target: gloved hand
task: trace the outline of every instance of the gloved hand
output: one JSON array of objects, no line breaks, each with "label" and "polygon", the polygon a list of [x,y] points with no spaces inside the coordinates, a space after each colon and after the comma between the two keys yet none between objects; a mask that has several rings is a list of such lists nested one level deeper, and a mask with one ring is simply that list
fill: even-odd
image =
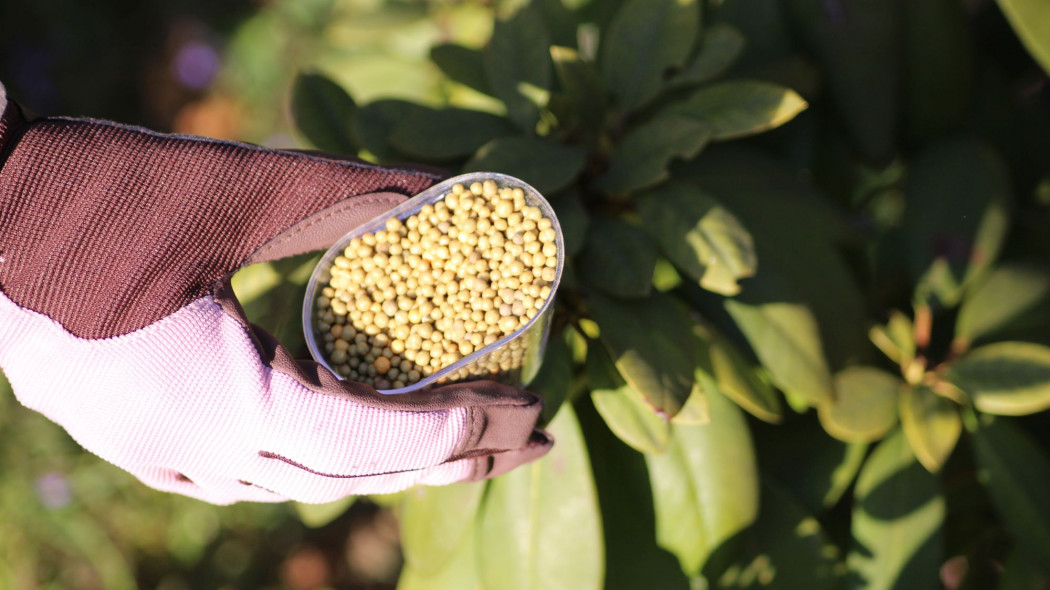
[{"label": "gloved hand", "polygon": [[244,500],[326,502],[351,494],[390,493],[419,483],[435,485],[494,476],[545,454],[553,441],[534,427],[542,404],[535,395],[490,382],[472,382],[404,396],[383,396],[364,384],[341,381],[316,363],[294,360],[279,342],[247,320],[229,285],[230,274],[245,264],[326,248],[345,232],[436,182],[435,175],[185,136],[164,135],[101,121],[49,118],[28,122],[0,85],[0,363],[20,401],[61,425],[85,448],[135,475],[149,486],[221,504]]}]

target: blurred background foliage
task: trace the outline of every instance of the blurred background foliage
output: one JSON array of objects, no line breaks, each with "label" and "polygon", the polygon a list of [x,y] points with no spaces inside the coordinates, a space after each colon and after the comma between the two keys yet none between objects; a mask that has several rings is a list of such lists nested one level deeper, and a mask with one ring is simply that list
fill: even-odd
[{"label": "blurred background foliage", "polygon": [[[310,147],[382,161],[419,161],[459,170],[495,170],[517,175],[546,193],[558,211],[571,255],[543,371],[532,386],[548,399],[547,418],[559,444],[548,458],[497,480],[316,507],[247,505],[222,508],[154,492],[80,449],[59,428],[21,407],[0,383],[0,585],[15,588],[841,588],[1045,588],[1050,585],[1049,430],[1050,384],[1050,14],[1038,0],[820,0],[461,0],[294,0],[198,2],[15,0],[0,6],[0,76],[12,96],[33,111],[108,118],[169,130],[285,147]],[[234,284],[250,315],[301,352],[299,301],[313,258],[307,256],[242,270]]]}]

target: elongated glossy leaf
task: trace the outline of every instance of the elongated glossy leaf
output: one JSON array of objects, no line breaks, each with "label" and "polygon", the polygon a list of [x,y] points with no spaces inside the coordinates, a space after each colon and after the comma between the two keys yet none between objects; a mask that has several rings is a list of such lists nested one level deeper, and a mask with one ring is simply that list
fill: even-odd
[{"label": "elongated glossy leaf", "polygon": [[744,589],[792,590],[802,588],[814,590],[840,588],[841,574],[838,570],[837,549],[829,540],[817,519],[796,502],[787,490],[763,477],[760,500],[761,510],[754,526],[745,531],[739,550],[714,553],[704,569],[704,577],[712,582],[711,588]]},{"label": "elongated glossy leaf", "polygon": [[996,268],[964,298],[956,322],[955,335],[957,339],[967,343],[992,333],[1005,326],[1050,296],[1050,273],[1045,269],[1026,266],[1013,265]]},{"label": "elongated glossy leaf", "polygon": [[477,558],[476,528],[472,520],[464,532],[464,538],[452,549],[448,559],[440,569],[432,572],[421,571],[412,562],[406,562],[398,579],[397,590],[482,590]]},{"label": "elongated glossy leaf", "polygon": [[357,498],[354,496],[348,496],[333,502],[322,504],[313,504],[293,503],[294,508],[301,521],[307,526],[313,528],[318,528],[328,524],[346,512]]},{"label": "elongated glossy leaf", "polygon": [[358,147],[353,135],[353,125],[356,105],[346,90],[325,76],[314,73],[300,75],[295,81],[292,92],[292,112],[299,130],[317,148],[330,153],[355,155]]},{"label": "elongated glossy leaf", "polygon": [[600,65],[602,74],[619,107],[624,110],[633,110],[655,97],[663,86],[663,76],[668,69],[682,65],[693,48],[700,23],[700,9],[698,0],[628,0],[619,9],[606,30],[602,40]]},{"label": "elongated glossy leaf", "polygon": [[640,452],[647,453],[662,453],[666,448],[670,435],[670,424],[646,405],[644,398],[623,380],[604,348],[596,345],[588,347],[586,367],[592,402],[610,430],[621,440]]},{"label": "elongated glossy leaf", "polygon": [[397,125],[408,117],[427,110],[427,107],[412,102],[391,99],[372,102],[358,109],[354,119],[354,127],[356,135],[363,148],[368,150],[383,160],[394,160],[403,159],[390,144],[390,137]]},{"label": "elongated glossy leaf", "polygon": [[755,417],[770,423],[779,423],[783,417],[780,399],[772,387],[757,377],[753,369],[734,345],[724,338],[709,331],[701,329],[697,331],[701,341],[699,346],[698,381],[700,372],[706,372],[713,380],[712,386]]},{"label": "elongated glossy leaf", "polygon": [[507,137],[494,140],[482,147],[464,167],[464,172],[483,171],[501,172],[524,180],[543,194],[551,194],[569,185],[582,170],[585,163],[586,152],[578,147],[561,145],[533,137]]},{"label": "elongated glossy leaf", "polygon": [[623,137],[610,153],[607,170],[596,181],[599,189],[614,195],[624,195],[636,190],[655,185],[669,178],[668,167],[674,159],[689,159],[696,156],[707,143],[711,135],[711,129],[707,123],[679,115],[668,115],[651,120],[634,129]]},{"label": "elongated glossy leaf", "polygon": [[981,425],[973,434],[978,476],[990,495],[993,503],[1021,550],[1039,563],[1050,564],[1050,504],[1046,500],[1046,490],[1050,489],[1050,464],[1043,449],[1014,425],[1003,419],[996,419],[989,424]]},{"label": "elongated glossy leaf", "polygon": [[477,542],[479,562],[484,587],[505,590],[597,590],[603,587],[604,555],[599,506],[586,448],[575,414],[570,404],[565,404],[548,427],[558,444],[543,459],[517,469],[491,482],[480,517]]},{"label": "elongated glossy leaf", "polygon": [[949,379],[972,398],[976,407],[984,412],[1002,415],[1021,415],[1034,413],[1050,407],[1050,348],[1035,344],[1020,342],[1003,342],[977,348],[950,366],[948,374]]},{"label": "elongated glossy leaf", "polygon": [[639,207],[647,228],[651,231],[670,260],[706,289],[725,295],[733,295],[739,292],[738,280],[753,275],[757,268],[757,260],[751,236],[738,220],[715,199],[691,183],[673,183],[654,190],[640,201]]},{"label": "elongated glossy leaf", "polygon": [[704,122],[711,126],[713,140],[719,141],[749,136],[778,127],[792,119],[809,105],[793,90],[773,83],[749,80],[736,80],[704,87],[694,92],[687,98],[669,108],[668,112],[684,115]]},{"label": "elongated glossy leaf", "polygon": [[936,473],[948,459],[955,447],[962,429],[962,425],[958,407],[949,400],[940,396],[923,386],[905,388],[900,397],[900,416],[902,427],[912,449],[919,461],[932,473]]},{"label": "elongated glossy leaf", "polygon": [[644,231],[618,218],[604,217],[594,217],[590,223],[583,249],[578,258],[580,277],[608,294],[623,297],[644,297],[650,292],[657,255],[656,247]]},{"label": "elongated glossy leaf", "polygon": [[820,406],[818,412],[821,423],[828,433],[846,442],[871,442],[877,440],[887,433],[897,422],[898,400],[902,382],[899,378],[876,368],[858,366],[848,368],[835,375],[834,382],[835,396],[833,400]]},{"label": "elongated glossy leaf", "polygon": [[812,314],[803,306],[790,303],[770,303],[758,305],[751,305],[735,300],[726,300],[725,307],[746,337],[763,365],[769,370],[775,383],[783,390],[799,396],[817,405],[830,401],[833,397],[833,388],[831,376],[823,355],[819,333]]},{"label": "elongated glossy leaf", "polygon": [[[1011,190],[1007,170],[996,152],[979,142],[970,139],[939,143],[918,155],[910,168],[906,189],[907,205],[903,220],[903,228],[912,277],[921,281],[918,289],[920,298],[927,299],[932,295],[947,306],[956,304],[963,290],[997,258],[1006,231],[1007,213]],[[945,210],[951,210],[953,215],[942,215]]]},{"label": "elongated glossy leaf", "polygon": [[510,19],[496,22],[489,46],[484,51],[483,60],[486,73],[492,93],[506,104],[509,118],[525,131],[532,132],[539,117],[540,108],[545,106],[550,89],[551,69],[549,51],[550,41],[546,26],[535,7],[527,7],[520,10]]},{"label": "elongated glossy leaf", "polygon": [[708,396],[711,406],[711,421],[703,425],[674,425],[666,454],[646,456],[650,472],[656,518],[658,544],[678,556],[684,572],[692,576],[698,575],[711,552],[722,546],[755,522],[759,501],[758,476],[752,444],[746,421],[738,408],[718,393],[712,391]]},{"label": "elongated glossy leaf", "polygon": [[850,570],[848,587],[875,590],[905,588],[939,588],[938,571],[944,557],[944,535],[945,501],[937,478],[926,471],[915,458],[903,434],[898,431],[880,443],[861,471],[855,488],[852,527],[853,544],[847,561]]},{"label": "elongated glossy leaf", "polygon": [[451,159],[468,156],[490,141],[515,133],[515,128],[503,117],[468,109],[446,108],[442,109],[422,109],[412,113],[396,124],[389,139],[391,145],[398,150],[414,157],[433,161]]},{"label": "elongated glossy leaf", "polygon": [[484,94],[493,95],[485,73],[484,59],[482,51],[454,44],[440,44],[430,48],[430,59],[451,79]]},{"label": "elongated glossy leaf", "polygon": [[1046,72],[1050,73],[1050,6],[1038,0],[997,0],[1000,7],[1024,45]]},{"label": "elongated glossy leaf", "polygon": [[661,415],[670,418],[678,412],[694,388],[695,340],[691,330],[692,320],[678,302],[668,295],[656,293],[647,298],[629,301],[617,300],[593,293],[589,298],[592,315],[600,327],[600,340],[607,348],[618,370],[628,384],[645,397],[648,405]]},{"label": "elongated glossy leaf", "polygon": [[485,482],[460,483],[439,487],[420,486],[405,492],[399,507],[400,536],[406,562],[417,574],[433,574],[444,568],[468,537],[468,531],[474,528],[475,516],[485,488]]},{"label": "elongated glossy leaf", "polygon": [[695,58],[678,73],[671,81],[671,86],[677,87],[703,83],[712,80],[726,71],[735,62],[742,52],[746,44],[746,40],[739,30],[728,24],[719,22],[707,27],[703,32],[703,37],[700,49]]}]

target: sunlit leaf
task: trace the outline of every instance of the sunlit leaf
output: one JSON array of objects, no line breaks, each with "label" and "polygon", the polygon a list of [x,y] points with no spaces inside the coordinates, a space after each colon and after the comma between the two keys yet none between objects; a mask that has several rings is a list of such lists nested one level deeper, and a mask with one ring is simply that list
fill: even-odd
[{"label": "sunlit leaf", "polygon": [[699,336],[701,341],[699,354],[700,358],[698,370],[703,369],[715,380],[712,386],[755,417],[770,423],[779,423],[783,417],[780,399],[769,385],[757,377],[754,370],[732,343],[722,337],[701,329]]},{"label": "sunlit leaf", "polygon": [[447,108],[443,109],[420,109],[396,123],[389,139],[390,145],[407,155],[426,160],[445,160],[469,156],[489,141],[515,133],[514,127],[503,117],[468,109]]},{"label": "sunlit leaf", "polygon": [[657,256],[656,248],[644,231],[618,218],[608,217],[596,217],[591,220],[583,248],[578,258],[580,276],[590,284],[609,294],[624,297],[644,297],[651,291],[652,278]]},{"label": "sunlit leaf", "polygon": [[658,415],[646,405],[644,398],[623,380],[604,348],[600,346],[588,346],[586,367],[592,402],[610,430],[621,440],[640,452],[647,453],[660,453],[665,451],[670,435],[670,425],[666,419]]},{"label": "sunlit leaf", "polygon": [[703,32],[703,37],[700,49],[693,61],[687,65],[671,80],[670,85],[676,87],[703,83],[712,80],[726,71],[738,59],[746,44],[746,39],[736,28],[726,23],[718,22],[706,28]]},{"label": "sunlit leaf", "polygon": [[420,574],[432,574],[444,568],[469,536],[468,531],[474,528],[475,518],[485,487],[485,482],[473,482],[437,487],[419,486],[404,493],[399,508],[399,526],[401,543],[407,565]]},{"label": "sunlit leaf", "polygon": [[906,387],[900,395],[900,418],[903,430],[914,453],[920,462],[932,473],[938,472],[950,456],[956,445],[962,428],[958,407],[951,401],[936,394],[926,386]]},{"label": "sunlit leaf", "polygon": [[300,75],[295,81],[292,91],[292,112],[298,129],[314,146],[323,151],[338,154],[355,155],[358,149],[357,144],[353,136],[353,120],[357,107],[350,95],[340,86],[322,74],[310,73]]},{"label": "sunlit leaf", "polygon": [[1038,412],[1050,407],[1050,348],[1036,344],[1020,342],[1004,342],[987,345],[976,349],[950,365],[947,378],[970,396],[977,408],[984,412],[1002,415],[1023,415]]},{"label": "sunlit leaf", "polygon": [[647,455],[656,516],[658,544],[678,556],[684,572],[692,576],[697,575],[710,554],[754,523],[758,513],[759,498],[758,477],[754,453],[746,421],[740,410],[720,394],[713,392],[708,395],[711,407],[711,421],[702,425],[674,425],[667,451],[661,455]]},{"label": "sunlit leaf", "polygon": [[914,359],[916,351],[916,345],[913,325],[910,319],[902,313],[896,310],[892,310],[886,326],[878,325],[873,327],[869,332],[869,339],[888,357],[899,364],[904,365]]},{"label": "sunlit leaf", "polygon": [[447,560],[440,569],[432,572],[423,572],[411,562],[406,562],[400,573],[397,583],[397,590],[482,590],[477,560],[476,528],[472,519],[458,544],[449,550],[451,552]]},{"label": "sunlit leaf", "polygon": [[509,118],[525,131],[532,132],[539,117],[540,108],[546,106],[546,100],[537,105],[537,97],[550,91],[551,68],[549,52],[550,41],[546,27],[537,10],[532,7],[526,7],[516,13],[509,19],[496,21],[489,46],[484,50],[483,63],[492,93],[506,104]]},{"label": "sunlit leaf", "polygon": [[574,146],[564,146],[534,137],[515,136],[496,139],[482,147],[464,167],[464,172],[487,171],[504,173],[522,179],[544,194],[551,194],[569,185],[582,170],[585,163],[586,151]]},{"label": "sunlit leaf", "polygon": [[718,141],[749,136],[778,127],[789,121],[809,105],[791,89],[773,83],[750,80],[736,80],[707,86],[695,91],[687,98],[669,107],[668,113],[675,113],[690,117],[706,123],[711,127],[712,139]]},{"label": "sunlit leaf", "polygon": [[855,489],[852,523],[852,547],[847,560],[850,572],[847,587],[877,590],[901,588],[940,588],[938,572],[944,557],[944,538],[945,500],[936,477],[927,472],[916,460],[903,434],[898,430],[879,444],[860,472]]},{"label": "sunlit leaf", "polygon": [[829,402],[819,406],[818,413],[821,423],[828,433],[846,442],[871,442],[877,440],[887,433],[897,422],[898,399],[902,383],[900,379],[881,370],[870,367],[854,366],[835,374],[834,381],[835,398]]},{"label": "sunlit leaf", "polygon": [[628,301],[618,300],[593,293],[588,297],[593,317],[600,327],[600,339],[609,351],[618,370],[628,384],[645,397],[648,405],[661,415],[670,418],[678,412],[694,388],[695,340],[691,330],[692,321],[678,302],[669,295],[655,293],[646,298]]},{"label": "sunlit leaf", "polygon": [[354,496],[347,496],[333,502],[322,504],[313,504],[293,503],[294,508],[296,513],[304,524],[312,528],[318,528],[328,524],[346,512],[357,498]]},{"label": "sunlit leaf", "polygon": [[1050,503],[1046,502],[1046,492],[1050,487],[1050,464],[1042,447],[1016,427],[1004,419],[996,419],[989,424],[983,424],[972,433],[979,479],[989,493],[993,504],[1016,541],[1019,549],[1039,563],[1050,564]]},{"label": "sunlit leaf", "polygon": [[633,110],[656,96],[662,87],[664,74],[669,68],[681,66],[687,58],[694,45],[700,23],[700,9],[698,0],[628,0],[619,9],[603,35],[600,58],[601,72],[619,107],[624,110]]},{"label": "sunlit leaf", "polygon": [[956,321],[955,338],[968,344],[1007,325],[1050,296],[1050,273],[1043,269],[1028,266],[1010,265],[994,269],[964,298]]},{"label": "sunlit leaf", "polygon": [[758,264],[751,236],[735,217],[716,200],[694,185],[687,183],[672,183],[649,193],[638,205],[646,227],[652,233],[669,259],[706,289],[725,295],[734,295],[740,291],[737,280],[754,275]]},{"label": "sunlit leaf", "polygon": [[707,123],[679,115],[668,115],[655,118],[630,131],[614,146],[609,155],[608,168],[596,181],[596,186],[605,192],[615,195],[624,195],[636,190],[655,185],[669,178],[668,165],[675,159],[689,159],[695,157],[706,144],[711,135],[711,129]]},{"label": "sunlit leaf", "polygon": [[1038,0],[997,0],[1001,9],[1025,46],[1046,72],[1050,73],[1050,7]]},{"label": "sunlit leaf", "polygon": [[484,587],[505,590],[597,590],[602,588],[604,573],[604,556],[599,506],[586,447],[572,406],[565,403],[548,428],[558,444],[542,459],[516,469],[490,482],[480,517],[477,542],[479,566]]}]

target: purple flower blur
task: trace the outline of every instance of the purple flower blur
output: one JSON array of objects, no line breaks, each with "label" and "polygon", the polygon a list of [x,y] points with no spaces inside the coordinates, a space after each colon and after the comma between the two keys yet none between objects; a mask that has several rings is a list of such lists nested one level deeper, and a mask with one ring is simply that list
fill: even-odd
[{"label": "purple flower blur", "polygon": [[196,90],[202,90],[208,87],[214,78],[220,66],[220,58],[217,52],[208,44],[198,41],[192,41],[183,45],[179,50],[172,64],[173,74],[178,82],[184,86]]},{"label": "purple flower blur", "polygon": [[55,509],[63,507],[69,504],[72,499],[72,492],[67,479],[61,473],[51,472],[37,479],[35,484],[37,495],[43,505],[50,509]]}]

